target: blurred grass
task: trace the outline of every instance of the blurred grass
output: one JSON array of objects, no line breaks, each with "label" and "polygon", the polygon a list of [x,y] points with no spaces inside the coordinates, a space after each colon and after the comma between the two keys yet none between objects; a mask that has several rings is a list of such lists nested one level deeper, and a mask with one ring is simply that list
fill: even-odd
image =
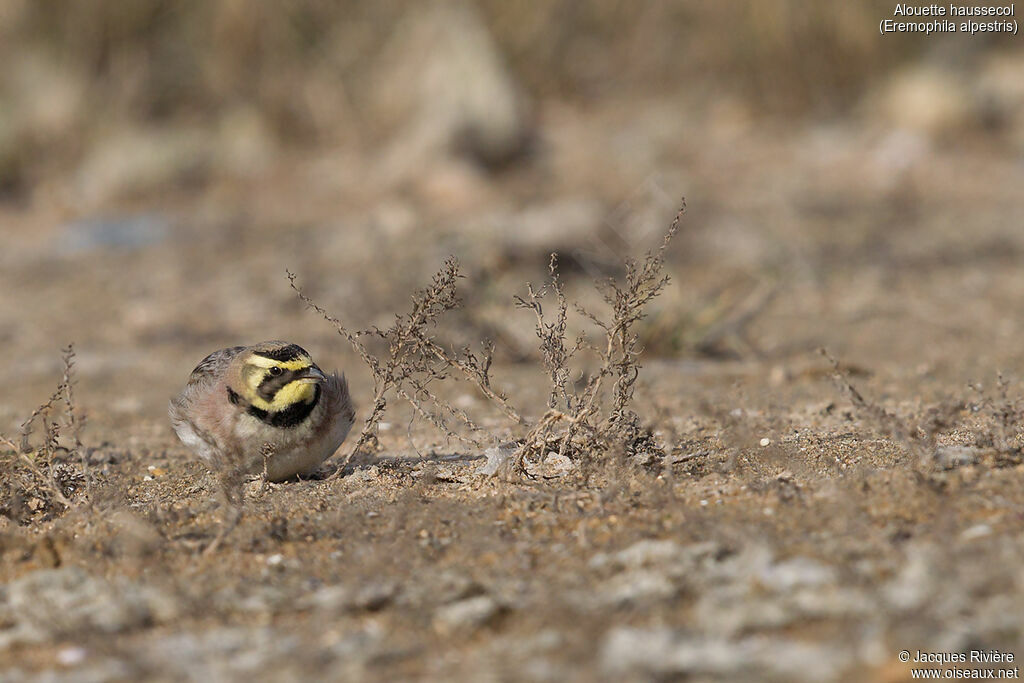
[{"label": "blurred grass", "polygon": [[[97,131],[128,124],[161,125],[169,121],[221,127],[254,111],[277,143],[289,145],[360,142],[381,136],[379,112],[369,110],[370,92],[377,86],[373,66],[404,16],[422,4],[311,0],[134,0],[81,0],[72,4],[53,0],[5,0],[0,5],[0,55],[6,67],[0,77],[0,192],[18,189],[30,167],[37,178],[49,167],[59,167],[93,140]],[[766,0],[756,3],[724,3],[713,0],[634,4],[622,0],[523,2],[476,0],[475,5],[521,84],[531,95],[586,103],[597,99],[696,92],[742,98],[756,115],[788,117],[837,113],[856,101],[868,84],[923,49],[924,42],[909,35],[898,40],[879,40],[877,20],[891,13],[891,5],[875,0],[859,3],[808,3],[797,0]]]},{"label": "blurred grass", "polygon": [[[320,0],[258,1],[82,0],[73,4],[50,0],[6,0],[0,15],[1,50],[7,60],[26,53],[47,59],[89,81],[93,102],[134,117],[152,118],[209,112],[240,101],[271,111],[282,133],[300,135],[319,132],[303,95],[303,78],[324,78],[342,88],[358,88],[360,78],[410,4]],[[879,69],[914,51],[914,41],[877,41],[876,19],[892,9],[883,2],[820,4],[786,0],[768,0],[758,3],[724,3],[706,0],[638,5],[618,0],[581,3],[569,0],[534,3],[479,0],[476,4],[520,79],[534,93],[573,98],[607,95],[613,91],[674,90],[708,77],[723,89],[735,89],[770,110],[790,112],[844,106]]]},{"label": "blurred grass", "polygon": [[746,98],[762,112],[787,114],[835,110],[852,102],[866,83],[878,76],[881,65],[893,65],[917,52],[919,40],[877,41],[877,19],[892,10],[889,4],[873,0],[861,3],[809,3],[796,0],[767,0],[755,3],[727,3],[708,0],[641,4],[610,0],[582,4],[566,0],[544,4],[541,12],[532,4],[482,0],[482,5],[493,29],[521,76],[536,91],[549,93],[606,94],[613,89],[669,91],[690,87],[696,82],[711,80],[717,89]]}]

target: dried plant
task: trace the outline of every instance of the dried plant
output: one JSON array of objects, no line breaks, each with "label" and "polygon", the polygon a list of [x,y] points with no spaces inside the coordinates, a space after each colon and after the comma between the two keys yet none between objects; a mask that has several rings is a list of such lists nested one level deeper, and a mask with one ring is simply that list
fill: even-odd
[{"label": "dried plant", "polygon": [[[479,354],[467,346],[458,351],[447,349],[437,341],[434,331],[440,317],[460,304],[455,285],[461,277],[458,261],[453,257],[448,259],[429,285],[413,294],[411,311],[396,315],[394,324],[385,330],[375,327],[362,331],[353,331],[317,304],[296,285],[294,273],[288,272],[289,281],[300,299],[316,311],[345,338],[371,371],[374,383],[374,398],[358,438],[349,456],[367,451],[376,441],[377,428],[392,396],[396,396],[411,404],[415,413],[447,436],[479,446],[484,442],[477,435],[481,430],[466,412],[438,396],[430,386],[453,376],[470,381],[494,404],[516,423],[523,420],[503,394],[493,387],[490,373],[493,357],[493,344],[484,341]],[[376,337],[385,343],[388,352],[381,358],[371,353],[364,341],[364,337]]]},{"label": "dried plant", "polygon": [[833,369],[833,378],[837,385],[847,394],[855,409],[863,415],[875,421],[880,427],[880,431],[883,435],[905,443],[909,441],[913,430],[900,418],[874,402],[867,400],[852,382],[848,372],[841,365],[825,348],[820,348],[819,352],[831,365]]},{"label": "dried plant", "polygon": [[[667,248],[677,233],[686,209],[684,200],[659,248],[640,259],[627,259],[623,279],[609,278],[596,284],[608,308],[604,318],[576,304],[573,309],[600,329],[601,339],[595,344],[583,334],[570,345],[567,340],[568,305],[557,271],[557,262],[553,254],[549,265],[550,281],[538,290],[528,283],[526,296],[516,297],[517,306],[534,312],[542,362],[552,384],[548,410],[531,429],[508,464],[509,472],[524,473],[528,462],[546,457],[549,453],[591,463],[614,450],[620,450],[628,456],[660,453],[660,449],[638,415],[631,408],[641,365],[639,361],[642,351],[635,325],[647,315],[646,306],[662,292],[669,282],[669,276],[663,273]],[[571,363],[582,350],[596,356],[598,368],[580,389],[570,389],[568,380],[574,373]],[[555,299],[555,314],[545,316],[542,303],[550,294]]]},{"label": "dried plant", "polygon": [[[0,513],[16,521],[23,522],[38,515],[51,516],[67,510],[82,500],[75,495],[84,490],[88,502],[91,488],[85,449],[80,435],[85,423],[76,406],[73,389],[75,356],[73,346],[69,344],[62,352],[63,371],[61,379],[53,393],[20,424],[18,443],[0,433],[0,443],[10,451],[0,455],[9,474],[0,485]],[[32,436],[38,432],[42,437],[34,444]]]},{"label": "dried plant", "polygon": [[980,385],[972,383],[968,385],[979,397],[978,402],[970,406],[973,412],[981,413],[987,418],[979,430],[975,432],[974,445],[981,448],[992,448],[995,452],[997,466],[1014,466],[1024,461],[1024,448],[1020,445],[1021,425],[1024,420],[1024,410],[1019,397],[1012,397],[1009,392],[1010,382],[999,373],[996,381],[998,392],[995,398],[990,397],[984,388]]},{"label": "dried plant", "polygon": [[927,462],[936,458],[939,436],[955,428],[960,421],[960,414],[965,406],[964,402],[957,400],[947,401],[931,407],[921,415],[914,418],[902,418],[865,397],[853,384],[848,373],[825,348],[818,350],[832,365],[834,379],[848,395],[856,411],[873,421],[881,434],[901,444],[920,462]]},{"label": "dried plant", "polygon": [[[881,434],[899,443],[922,464],[934,464],[943,469],[952,469],[970,463],[985,462],[996,467],[1014,467],[1024,462],[1024,447],[1021,442],[1024,407],[1020,398],[1009,395],[1010,382],[999,373],[996,380],[997,392],[993,398],[980,384],[969,383],[968,387],[977,394],[974,402],[953,398],[931,406],[921,414],[902,418],[888,411],[865,397],[852,383],[847,373],[826,350],[820,349],[821,354],[832,364],[836,381],[850,397],[856,411],[873,422]],[[959,445],[940,445],[939,436],[958,433]],[[965,414],[974,414],[980,417],[964,425]],[[964,442],[964,436],[972,437]]]},{"label": "dried plant", "polygon": [[[486,438],[470,415],[440,397],[431,387],[447,379],[469,381],[513,422],[526,428],[525,438],[495,450],[506,455],[503,468],[506,473],[527,474],[527,463],[545,458],[549,453],[591,463],[615,449],[630,455],[661,453],[651,434],[631,407],[640,367],[641,346],[635,327],[646,316],[646,307],[668,285],[669,277],[663,273],[667,248],[678,231],[685,209],[685,201],[671,224],[659,248],[640,259],[627,260],[622,281],[610,278],[596,284],[608,308],[603,318],[575,304],[571,309],[600,329],[600,341],[596,345],[584,334],[568,342],[569,303],[559,276],[556,255],[549,262],[550,280],[538,289],[528,282],[526,295],[514,297],[516,306],[533,312],[541,359],[550,384],[547,412],[533,424],[528,424],[504,394],[493,387],[490,372],[494,345],[486,340],[477,354],[468,345],[455,352],[438,343],[434,331],[440,318],[460,304],[455,285],[461,277],[457,260],[450,257],[428,287],[413,293],[411,311],[395,316],[395,323],[387,329],[352,330],[304,293],[289,270],[288,279],[299,298],[334,326],[370,369],[375,384],[372,405],[348,459],[375,446],[377,428],[393,396],[407,401],[417,415],[446,435],[481,448]],[[595,358],[598,369],[581,387],[571,386],[570,378],[583,374],[583,365],[574,368],[573,362],[584,352]],[[364,340],[372,336],[384,342],[386,353],[375,356]],[[554,300],[554,314],[544,313],[547,299]]]}]

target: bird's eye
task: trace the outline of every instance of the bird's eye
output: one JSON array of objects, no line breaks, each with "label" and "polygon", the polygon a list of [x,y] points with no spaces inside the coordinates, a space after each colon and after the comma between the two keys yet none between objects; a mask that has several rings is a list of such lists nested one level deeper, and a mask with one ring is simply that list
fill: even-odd
[{"label": "bird's eye", "polygon": [[269,370],[269,375],[276,377],[282,374],[282,368],[276,366],[272,366]]}]

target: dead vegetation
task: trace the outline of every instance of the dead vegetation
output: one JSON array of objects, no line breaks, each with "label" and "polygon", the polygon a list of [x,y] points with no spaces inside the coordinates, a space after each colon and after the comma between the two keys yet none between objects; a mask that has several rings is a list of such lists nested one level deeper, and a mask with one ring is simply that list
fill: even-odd
[{"label": "dead vegetation", "polygon": [[[467,346],[458,351],[446,349],[437,339],[435,331],[440,317],[460,304],[455,285],[461,277],[458,260],[450,257],[428,286],[414,293],[410,312],[396,315],[394,324],[385,330],[375,327],[354,332],[317,304],[296,285],[294,273],[289,272],[288,277],[299,298],[325,318],[349,343],[370,370],[374,383],[374,395],[370,409],[348,458],[374,449],[379,424],[391,398],[397,397],[409,403],[417,415],[446,435],[477,446],[483,443],[479,427],[466,412],[440,397],[432,390],[432,386],[454,375],[471,382],[512,420],[518,423],[523,420],[503,394],[492,387],[490,373],[494,344],[485,341],[479,353]],[[369,336],[383,341],[387,352],[381,356],[374,355],[365,340]]]},{"label": "dead vegetation", "polygon": [[54,517],[74,506],[88,501],[91,483],[86,454],[81,435],[85,420],[77,408],[74,395],[74,371],[75,353],[70,343],[62,352],[63,373],[61,379],[48,399],[39,405],[20,425],[17,441],[0,433],[0,444],[7,450],[0,454],[0,460],[7,475],[0,480],[0,514],[20,524]]},{"label": "dead vegetation", "polygon": [[[595,283],[608,309],[599,314],[567,300],[553,253],[549,265],[550,280],[538,289],[528,282],[526,294],[514,298],[515,306],[533,312],[539,347],[539,359],[548,376],[549,396],[546,413],[531,423],[492,382],[490,372],[494,343],[483,340],[479,353],[466,346],[458,350],[445,348],[438,340],[437,331],[441,317],[461,304],[455,287],[461,277],[458,261],[451,256],[429,285],[413,294],[410,312],[396,315],[392,327],[354,331],[302,292],[290,270],[287,276],[298,297],[334,326],[367,365],[374,379],[374,397],[360,433],[342,466],[353,457],[374,449],[379,423],[393,397],[407,401],[418,415],[444,435],[478,447],[497,440],[482,431],[474,417],[440,396],[432,387],[450,378],[470,382],[525,435],[497,449],[504,455],[500,470],[520,477],[545,458],[570,459],[586,474],[590,466],[614,451],[646,461],[663,453],[642,418],[631,408],[643,350],[635,326],[645,317],[647,305],[670,283],[664,269],[666,250],[678,231],[685,209],[684,201],[658,248],[641,259],[627,259],[622,279],[609,278]],[[599,331],[593,337],[583,333],[570,342],[567,330],[570,310]],[[387,351],[375,354],[365,340],[375,336]]]},{"label": "dead vegetation", "polygon": [[[570,344],[566,333],[569,308],[553,256],[549,267],[550,281],[538,290],[528,284],[526,297],[516,297],[516,306],[534,312],[542,362],[549,375],[551,387],[547,411],[530,430],[509,463],[512,471],[524,473],[526,461],[541,459],[553,453],[559,458],[568,457],[588,465],[613,451],[619,451],[629,457],[663,454],[639,415],[632,409],[635,386],[641,367],[639,360],[643,350],[634,326],[645,317],[647,304],[661,293],[670,280],[663,272],[666,250],[679,228],[685,209],[685,200],[672,222],[660,247],[641,260],[627,259],[622,281],[612,278],[596,283],[608,308],[603,317],[575,303],[572,309],[600,330],[596,343],[583,334]],[[587,351],[597,360],[597,368],[585,381],[569,383],[572,376],[586,377],[582,361],[573,367],[578,355]],[[543,305],[546,298],[554,298],[555,313],[545,315]]]},{"label": "dead vegetation", "polygon": [[1020,398],[1010,396],[1010,382],[999,373],[996,380],[997,391],[994,397],[980,384],[972,383],[967,386],[977,395],[974,401],[954,397],[937,403],[915,415],[900,416],[868,398],[853,384],[848,372],[824,348],[819,352],[832,364],[834,379],[850,399],[856,413],[879,433],[904,447],[917,464],[925,468],[954,469],[961,466],[985,461],[996,467],[1016,466],[1023,462],[1020,425],[1024,415]]},{"label": "dead vegetation", "polygon": [[1021,405],[1021,399],[1010,395],[1010,383],[1000,372],[996,379],[997,391],[995,396],[991,396],[982,385],[974,383],[968,386],[977,393],[977,400],[969,405],[972,412],[983,415],[982,428],[975,431],[974,446],[980,449],[992,449],[995,454],[995,465],[1000,466],[1015,466],[1024,462],[1024,450],[1021,445],[1021,425],[1024,420],[1024,409]]}]

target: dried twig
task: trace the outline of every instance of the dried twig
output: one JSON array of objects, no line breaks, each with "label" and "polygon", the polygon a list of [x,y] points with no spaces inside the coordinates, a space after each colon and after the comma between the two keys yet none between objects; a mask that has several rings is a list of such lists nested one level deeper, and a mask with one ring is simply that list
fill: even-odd
[{"label": "dried twig", "polygon": [[[646,306],[661,293],[670,280],[663,272],[667,248],[677,233],[686,208],[684,200],[659,248],[641,260],[628,259],[622,281],[611,278],[596,284],[610,310],[603,317],[576,304],[573,309],[601,330],[604,339],[595,346],[583,335],[570,346],[566,337],[568,306],[557,272],[557,262],[553,254],[549,265],[550,281],[538,290],[528,284],[526,296],[515,297],[517,306],[534,312],[542,361],[551,382],[549,410],[532,428],[516,453],[507,463],[507,472],[524,474],[526,460],[543,458],[549,452],[591,462],[616,447],[628,455],[660,450],[631,407],[640,368],[641,345],[634,326],[646,316]],[[580,390],[570,390],[567,379],[574,374],[570,364],[576,353],[590,349],[597,357],[599,367]],[[545,317],[543,299],[553,293],[556,308],[553,317]],[[604,387],[611,382],[610,392]]]},{"label": "dried twig", "polygon": [[[384,330],[375,327],[366,331],[354,332],[316,303],[297,286],[294,273],[288,272],[289,282],[301,300],[315,310],[345,338],[371,371],[374,383],[374,395],[370,409],[354,446],[340,468],[339,473],[354,454],[362,452],[374,441],[378,426],[392,396],[400,398],[410,404],[416,414],[447,436],[480,447],[484,442],[474,435],[481,431],[469,414],[443,399],[428,387],[433,383],[452,378],[469,380],[496,406],[517,423],[523,420],[504,394],[493,387],[490,373],[494,346],[485,341],[479,355],[466,346],[461,352],[449,351],[437,341],[433,331],[440,317],[460,304],[455,287],[461,276],[457,259],[449,258],[428,286],[414,293],[410,312],[396,315],[394,325]],[[379,357],[370,352],[363,340],[366,335],[376,337],[387,345],[387,353]]]},{"label": "dried twig", "polygon": [[984,428],[975,433],[975,445],[994,448],[1001,463],[1014,464],[1021,461],[1022,449],[1020,443],[1021,432],[1024,421],[1024,410],[1020,397],[1011,397],[1009,392],[1010,382],[999,372],[996,379],[998,390],[997,398],[991,398],[982,386],[972,383],[967,385],[978,394],[980,401],[973,407],[976,412],[983,411],[989,415]]},{"label": "dried twig", "polygon": [[[73,346],[69,344],[62,352],[63,368],[62,378],[53,393],[20,424],[18,443],[0,433],[0,443],[10,449],[9,476],[4,480],[0,489],[0,512],[21,521],[40,511],[61,512],[80,502],[88,503],[91,499],[91,477],[88,471],[87,452],[80,437],[85,420],[79,413],[73,392],[75,356]],[[86,497],[73,502],[71,492],[84,482]],[[61,444],[62,422],[70,435],[71,443],[70,447]],[[43,437],[38,444],[32,444],[32,436],[40,422]],[[36,500],[35,507],[26,512],[20,503],[26,500]],[[63,420],[51,419],[51,415],[57,411],[63,412]]]},{"label": "dried twig", "polygon": [[853,384],[848,374],[839,363],[826,349],[822,348],[818,352],[829,361],[833,368],[834,379],[848,394],[855,409],[879,425],[879,430],[883,435],[900,443],[921,463],[935,456],[939,434],[954,428],[960,419],[959,413],[965,404],[960,400],[948,401],[932,407],[923,414],[912,421],[898,416],[865,397]]},{"label": "dried twig", "polygon": [[[678,231],[685,209],[684,201],[658,249],[639,260],[628,259],[623,280],[610,279],[597,284],[609,309],[603,318],[576,305],[572,309],[595,324],[602,332],[601,344],[595,345],[583,334],[571,343],[566,339],[570,307],[559,275],[556,255],[550,256],[549,281],[537,290],[529,283],[525,295],[515,297],[515,306],[532,311],[543,365],[550,383],[547,412],[534,424],[528,424],[505,395],[493,387],[490,375],[494,345],[485,341],[479,354],[464,346],[460,351],[450,350],[438,342],[433,331],[442,315],[460,305],[455,286],[461,276],[457,260],[449,258],[427,287],[413,294],[411,311],[396,316],[392,327],[355,332],[307,296],[296,283],[296,276],[288,271],[289,283],[300,299],[335,327],[370,369],[374,384],[374,395],[358,439],[337,472],[341,472],[350,458],[375,442],[378,425],[393,396],[409,402],[415,414],[447,436],[481,447],[480,429],[471,415],[443,399],[431,386],[449,379],[469,381],[514,423],[526,426],[528,432],[506,467],[523,474],[525,460],[542,457],[551,451],[577,459],[593,459],[620,447],[627,454],[661,452],[631,407],[642,349],[634,326],[646,316],[646,306],[668,285],[669,277],[663,273],[667,248]],[[571,366],[573,360],[584,350],[596,356],[599,368],[580,389],[569,386],[571,377],[584,374]],[[362,339],[368,335],[384,342],[388,352],[375,356]],[[548,296],[554,299],[555,314],[545,314],[544,303]]]}]

